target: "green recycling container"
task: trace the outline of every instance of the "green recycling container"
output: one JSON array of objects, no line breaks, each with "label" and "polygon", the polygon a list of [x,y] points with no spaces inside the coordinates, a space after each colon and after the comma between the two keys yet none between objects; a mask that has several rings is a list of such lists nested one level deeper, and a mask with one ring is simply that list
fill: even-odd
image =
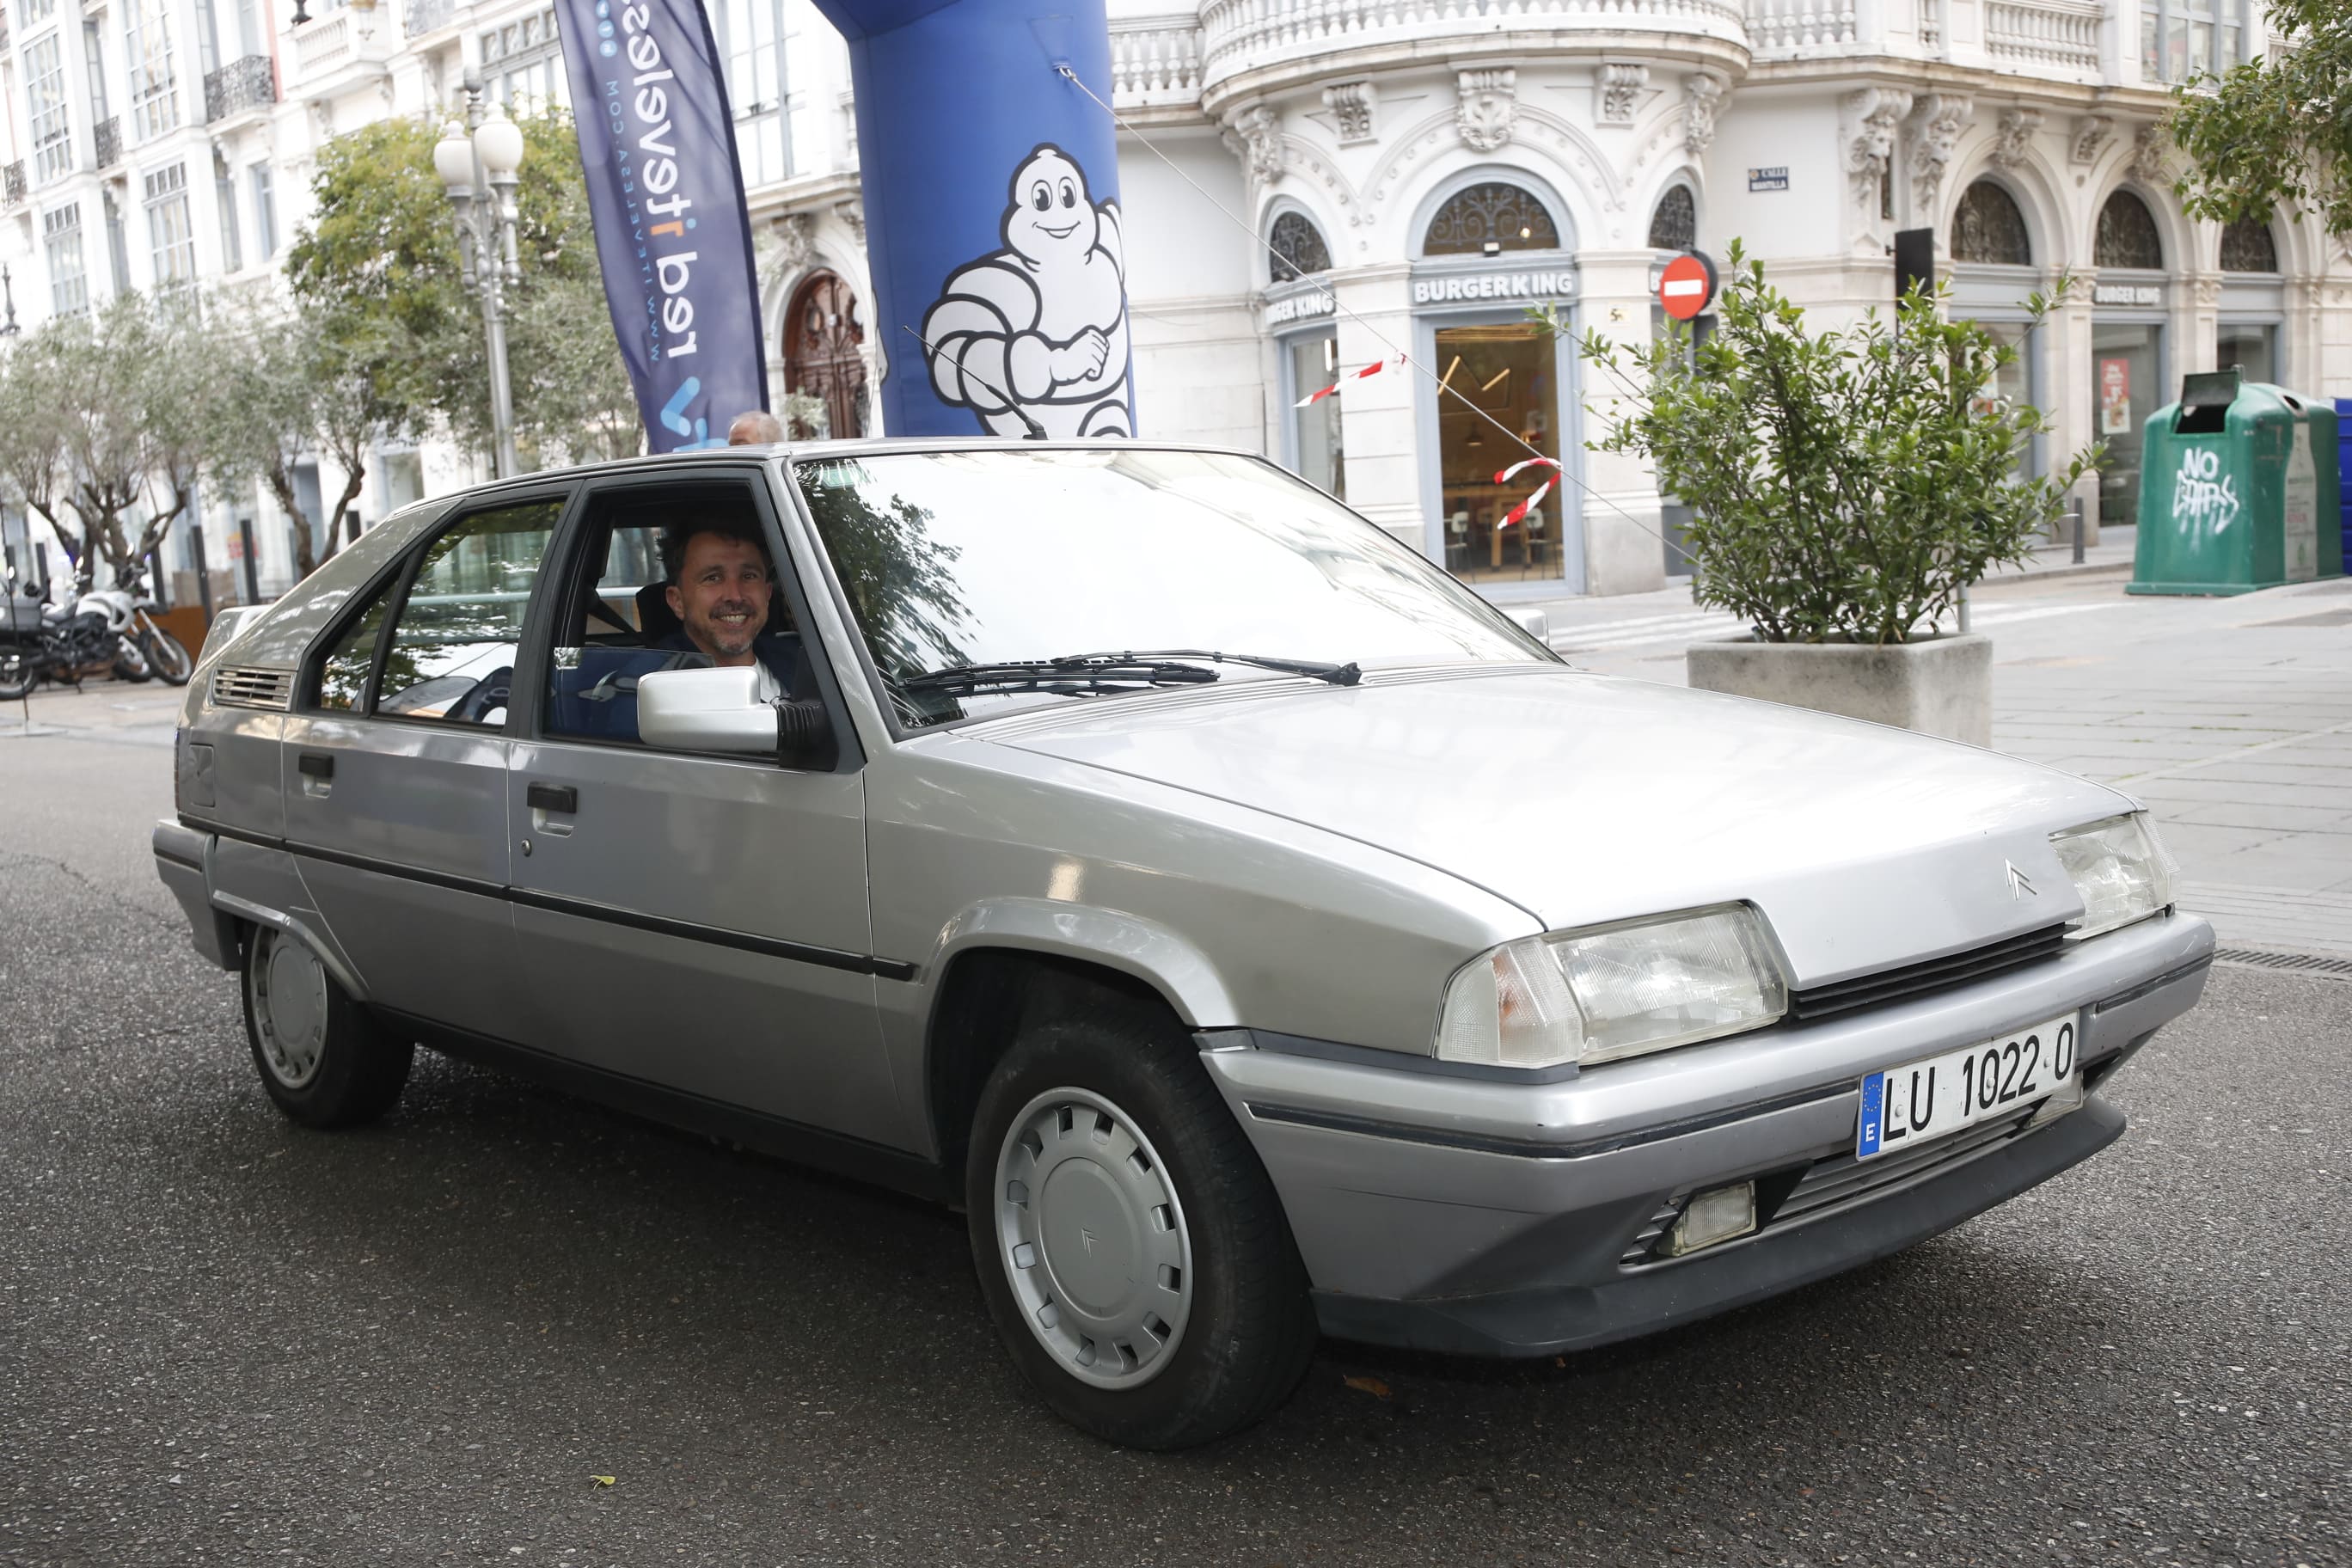
[{"label": "green recycling container", "polygon": [[2320,526],[2337,518],[2336,416],[2330,404],[2266,384],[2244,383],[2233,369],[2185,376],[2181,401],[2151,414],[2145,426],[2134,579],[2127,586],[2133,594],[2229,595],[2343,574],[2343,542],[2337,529]]}]

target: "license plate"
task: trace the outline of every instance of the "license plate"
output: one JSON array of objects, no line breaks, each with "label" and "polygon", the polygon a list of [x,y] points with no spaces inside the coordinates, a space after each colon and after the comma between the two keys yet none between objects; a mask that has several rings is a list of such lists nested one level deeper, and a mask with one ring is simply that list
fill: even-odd
[{"label": "license plate", "polygon": [[1855,1152],[1857,1159],[1866,1159],[1953,1132],[2047,1100],[2059,1106],[2081,1103],[2076,1016],[2072,1014],[1985,1043],[1864,1077]]}]

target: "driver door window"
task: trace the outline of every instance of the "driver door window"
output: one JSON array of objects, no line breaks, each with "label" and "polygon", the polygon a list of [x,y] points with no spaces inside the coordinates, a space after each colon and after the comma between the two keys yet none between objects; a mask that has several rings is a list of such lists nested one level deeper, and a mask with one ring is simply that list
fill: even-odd
[{"label": "driver door window", "polygon": [[505,723],[524,616],[562,507],[555,501],[540,501],[475,514],[436,540],[420,562],[383,655],[372,711],[377,715],[499,728]]}]

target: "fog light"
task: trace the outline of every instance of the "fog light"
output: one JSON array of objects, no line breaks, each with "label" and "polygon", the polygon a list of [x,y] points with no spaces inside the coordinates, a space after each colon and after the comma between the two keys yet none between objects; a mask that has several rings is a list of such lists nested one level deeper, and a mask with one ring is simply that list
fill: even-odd
[{"label": "fog light", "polygon": [[1699,1193],[1690,1201],[1668,1235],[1667,1255],[1682,1256],[1742,1236],[1756,1229],[1754,1182],[1744,1182]]}]

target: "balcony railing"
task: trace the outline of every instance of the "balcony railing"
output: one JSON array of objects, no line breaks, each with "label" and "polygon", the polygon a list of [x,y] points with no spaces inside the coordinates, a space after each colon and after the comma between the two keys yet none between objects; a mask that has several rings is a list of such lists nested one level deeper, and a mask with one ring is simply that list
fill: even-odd
[{"label": "balcony railing", "polygon": [[207,124],[251,110],[266,109],[278,100],[271,58],[257,54],[239,58],[206,74],[205,80],[205,115]]},{"label": "balcony railing", "polygon": [[2105,8],[2100,0],[1988,0],[1985,19],[1986,49],[1997,61],[2031,68],[2054,68],[2064,71],[2098,73],[2101,64],[2101,28]]},{"label": "balcony railing", "polygon": [[1369,46],[1391,47],[1424,42],[1440,47],[1503,34],[1692,33],[1739,46],[1747,43],[1741,0],[1206,0],[1202,8],[1203,86],[1211,88],[1236,75]]},{"label": "balcony railing", "polygon": [[23,202],[27,195],[27,184],[25,165],[20,159],[0,165],[0,203],[12,205]]},{"label": "balcony railing", "polygon": [[0,52],[4,52],[9,47],[10,35],[7,12],[5,6],[0,6]]},{"label": "balcony railing", "polygon": [[408,0],[404,20],[404,35],[412,39],[455,24],[460,6],[459,0]]},{"label": "balcony railing", "polygon": [[1176,106],[1198,108],[1202,78],[1202,34],[1194,14],[1173,14],[1164,16],[1112,19],[1110,39],[1114,103],[1122,108]]},{"label": "balcony railing", "polygon": [[1853,45],[1857,41],[1856,16],[1853,0],[1747,0],[1746,17],[1749,46],[1756,58],[1783,56]]},{"label": "balcony railing", "polygon": [[121,161],[122,150],[120,116],[99,121],[93,128],[95,167],[101,170],[113,166]]}]

